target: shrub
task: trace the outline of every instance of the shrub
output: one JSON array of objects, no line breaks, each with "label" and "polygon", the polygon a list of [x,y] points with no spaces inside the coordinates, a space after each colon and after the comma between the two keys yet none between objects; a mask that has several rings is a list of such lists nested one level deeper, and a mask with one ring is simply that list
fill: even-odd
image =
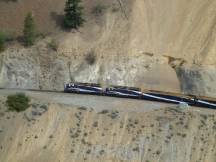
[{"label": "shrub", "polygon": [[102,110],[102,111],[98,113],[100,114],[105,114],[109,113],[109,110]]},{"label": "shrub", "polygon": [[48,110],[48,106],[46,104],[42,104],[40,107],[40,108],[45,110],[46,112]]},{"label": "shrub", "polygon": [[25,94],[21,93],[16,93],[18,94],[10,95],[7,97],[7,101],[6,102],[10,111],[16,111],[18,112],[26,110],[30,105],[29,104],[30,100]]},{"label": "shrub", "polygon": [[23,31],[24,37],[24,45],[27,46],[32,46],[34,43],[37,35],[36,34],[35,24],[34,21],[33,16],[31,12],[29,12],[26,16],[24,22],[24,27]]},{"label": "shrub", "polygon": [[120,10],[116,7],[112,7],[112,12],[114,13],[119,11]]},{"label": "shrub", "polygon": [[135,147],[134,149],[133,147],[133,151],[135,151],[139,152],[139,147]]},{"label": "shrub", "polygon": [[95,127],[99,126],[98,125],[98,122],[94,122],[93,125]]},{"label": "shrub", "polygon": [[97,4],[97,5],[93,7],[92,12],[95,16],[99,16],[103,14],[104,14],[105,10],[106,10],[106,6],[105,6],[101,4]]},{"label": "shrub", "polygon": [[[113,119],[117,118],[118,117],[118,113],[116,112],[112,112],[112,113],[107,116],[109,116]],[[131,123],[131,125],[132,125],[132,124]]]},{"label": "shrub", "polygon": [[50,139],[53,138],[53,135],[50,135],[49,137]]},{"label": "shrub", "polygon": [[102,149],[101,151],[100,149],[100,153],[99,151],[100,155],[101,155],[105,153],[106,152]]},{"label": "shrub", "polygon": [[86,107],[82,106],[77,108],[80,110],[86,111],[88,109]]},{"label": "shrub", "polygon": [[58,46],[57,42],[53,39],[48,43],[48,47],[53,50],[56,51],[57,51],[58,47]]},{"label": "shrub", "polygon": [[94,53],[94,51],[90,51],[87,55],[85,59],[86,61],[89,65],[93,65],[96,61],[96,57]]},{"label": "shrub", "polygon": [[92,153],[91,152],[91,150],[89,149],[85,152],[88,154]]},{"label": "shrub", "polygon": [[14,36],[15,34],[11,32],[6,32],[0,31],[0,52],[3,52],[5,50],[5,46],[6,42],[12,41],[16,38]]}]

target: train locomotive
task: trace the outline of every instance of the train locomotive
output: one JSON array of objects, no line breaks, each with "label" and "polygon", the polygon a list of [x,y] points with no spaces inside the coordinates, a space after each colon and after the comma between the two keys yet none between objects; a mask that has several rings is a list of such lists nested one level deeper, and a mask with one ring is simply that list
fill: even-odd
[{"label": "train locomotive", "polygon": [[91,94],[96,95],[101,95],[118,97],[129,98],[146,100],[153,101],[169,103],[175,104],[186,103],[189,105],[193,106],[211,108],[216,109],[216,105],[215,101],[212,101],[204,99],[199,98],[195,96],[180,95],[168,93],[157,91],[143,91],[142,92],[140,88],[133,87],[119,86],[110,86],[106,88],[101,88],[103,87],[99,84],[87,83],[68,83],[64,85],[64,92],[69,93]]},{"label": "train locomotive", "polygon": [[102,87],[98,84],[81,83],[67,83],[69,84],[65,84],[64,87],[64,92],[69,93],[76,93],[91,94],[101,95],[103,92],[103,91]]}]

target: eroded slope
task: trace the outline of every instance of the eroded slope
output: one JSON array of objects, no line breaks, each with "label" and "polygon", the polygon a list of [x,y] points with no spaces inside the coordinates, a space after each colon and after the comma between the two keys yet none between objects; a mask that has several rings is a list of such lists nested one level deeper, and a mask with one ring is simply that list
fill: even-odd
[{"label": "eroded slope", "polygon": [[172,106],[168,108],[142,112],[130,110],[124,110],[122,106],[115,109],[97,111],[96,109],[79,106],[45,103],[38,100],[32,100],[32,107],[23,113],[19,113],[5,112],[4,98],[1,95],[0,132],[0,160],[3,162],[12,162],[17,161],[30,162],[45,162],[50,161],[54,162],[89,161],[108,161],[112,162],[129,161],[136,161],[149,162],[147,161],[176,162],[204,162],[202,161],[214,162],[216,158],[216,130],[216,115],[214,111],[210,111],[203,109],[199,110],[194,108],[187,110],[182,110]]}]

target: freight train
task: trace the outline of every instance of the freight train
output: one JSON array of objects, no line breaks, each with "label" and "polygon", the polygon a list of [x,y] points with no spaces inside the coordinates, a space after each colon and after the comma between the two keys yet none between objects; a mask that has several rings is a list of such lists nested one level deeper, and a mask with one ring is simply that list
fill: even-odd
[{"label": "freight train", "polygon": [[121,97],[140,99],[152,101],[162,102],[175,104],[186,103],[191,106],[204,107],[209,108],[216,109],[216,102],[215,100],[211,100],[204,98],[194,96],[175,94],[176,93],[171,93],[156,91],[150,91],[146,90],[142,92],[140,88],[133,87],[119,86],[111,86],[104,88],[99,84],[87,83],[66,83],[68,84],[64,84],[64,92],[69,93],[91,94],[98,95]]}]

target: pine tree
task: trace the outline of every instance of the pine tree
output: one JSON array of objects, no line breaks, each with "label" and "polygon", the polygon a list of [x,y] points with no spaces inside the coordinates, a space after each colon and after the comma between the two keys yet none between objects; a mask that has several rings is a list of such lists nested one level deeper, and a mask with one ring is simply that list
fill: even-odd
[{"label": "pine tree", "polygon": [[5,48],[5,42],[4,38],[0,35],[0,52],[3,52]]},{"label": "pine tree", "polygon": [[4,33],[2,32],[0,32],[0,52],[3,52],[5,49],[5,45],[6,37]]},{"label": "pine tree", "polygon": [[23,29],[24,37],[24,42],[26,46],[30,46],[34,44],[36,37],[35,25],[34,20],[32,14],[33,13],[28,13],[25,18],[24,23],[24,31]]},{"label": "pine tree", "polygon": [[81,26],[82,26],[83,22],[84,24],[83,13],[82,14],[83,7],[80,5],[81,1],[82,0],[67,0],[66,2],[64,12],[65,10],[64,25],[67,28],[71,28],[76,29]]}]

